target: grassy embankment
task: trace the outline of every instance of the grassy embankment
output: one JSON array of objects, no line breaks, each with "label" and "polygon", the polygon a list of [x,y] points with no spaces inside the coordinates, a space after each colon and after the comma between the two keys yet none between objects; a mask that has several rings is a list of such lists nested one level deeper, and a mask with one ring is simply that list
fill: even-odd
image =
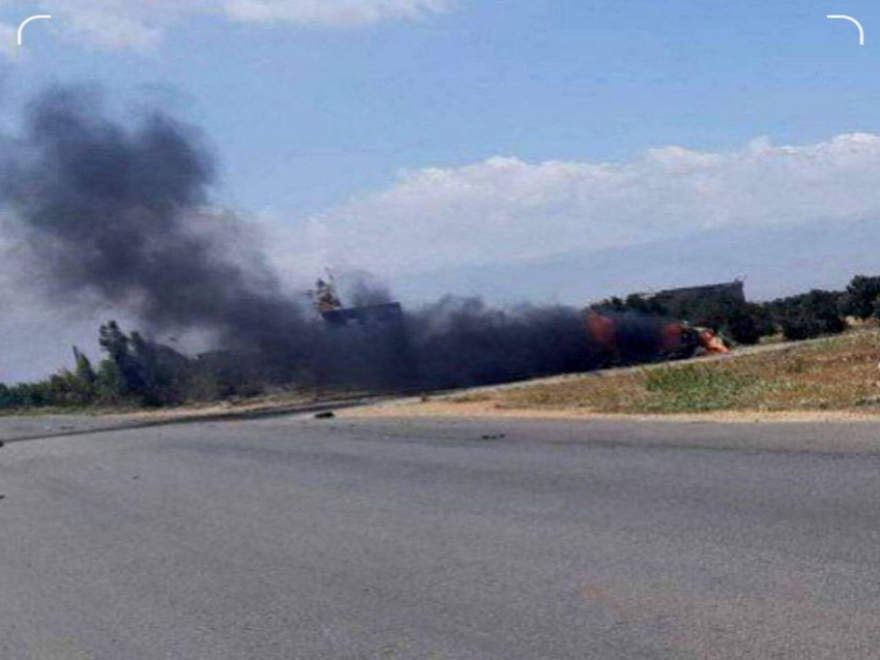
[{"label": "grassy embankment", "polygon": [[479,390],[413,406],[422,406],[421,414],[431,414],[432,407],[440,414],[468,413],[563,412],[609,414],[687,414],[732,411],[789,412],[840,411],[859,413],[880,413],[880,331],[855,331],[836,337],[745,352],[721,360],[695,361],[609,371],[537,382],[505,388]]}]

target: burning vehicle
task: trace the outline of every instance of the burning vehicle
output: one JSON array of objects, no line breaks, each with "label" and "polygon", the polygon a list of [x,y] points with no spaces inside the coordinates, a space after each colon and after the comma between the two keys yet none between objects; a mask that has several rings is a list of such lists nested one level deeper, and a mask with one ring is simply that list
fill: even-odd
[{"label": "burning vehicle", "polygon": [[686,359],[703,355],[721,355],[729,353],[730,349],[724,339],[709,328],[692,326],[686,322],[632,312],[608,312],[591,308],[586,311],[586,334],[596,353],[595,361],[602,366]]},{"label": "burning vehicle", "polygon": [[667,324],[664,329],[665,340],[664,345],[665,350],[663,355],[668,359],[686,359],[703,355],[722,355],[730,353],[730,349],[723,337],[706,327],[692,326],[685,322],[674,321]]}]

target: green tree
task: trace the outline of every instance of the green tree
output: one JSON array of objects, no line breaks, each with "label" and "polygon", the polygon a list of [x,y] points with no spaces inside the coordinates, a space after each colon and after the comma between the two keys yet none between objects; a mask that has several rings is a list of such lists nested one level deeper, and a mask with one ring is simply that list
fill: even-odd
[{"label": "green tree", "polygon": [[127,336],[114,320],[100,327],[99,342],[107,357],[98,373],[98,379],[103,396],[115,401],[128,400],[141,405],[156,406],[179,402],[188,376],[189,360],[172,349],[148,340],[136,331]]},{"label": "green tree", "polygon": [[880,277],[871,277],[860,275],[853,278],[847,288],[842,298],[841,305],[844,313],[861,319],[873,317],[880,317]]},{"label": "green tree", "polygon": [[770,305],[786,339],[798,340],[843,332],[847,327],[840,310],[840,294],[832,291],[813,290],[808,293],[775,301]]},{"label": "green tree", "polygon": [[97,379],[97,375],[89,358],[74,345],[73,351],[75,362],[75,374],[84,384],[93,385]]},{"label": "green tree", "polygon": [[129,393],[127,390],[123,375],[116,362],[109,358],[101,361],[97,374],[96,384],[96,388],[99,399],[105,403],[120,403],[125,400]]}]

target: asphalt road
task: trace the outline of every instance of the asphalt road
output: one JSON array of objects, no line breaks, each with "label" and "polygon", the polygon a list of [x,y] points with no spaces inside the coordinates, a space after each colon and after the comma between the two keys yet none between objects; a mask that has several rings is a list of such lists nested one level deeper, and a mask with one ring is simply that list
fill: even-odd
[{"label": "asphalt road", "polygon": [[[0,656],[4,660],[339,660],[748,659],[877,659],[880,653],[880,425],[648,424],[600,422],[433,421],[319,421],[279,418],[244,422],[188,424],[9,443],[0,451]],[[13,437],[8,421],[0,420],[0,436]]]}]

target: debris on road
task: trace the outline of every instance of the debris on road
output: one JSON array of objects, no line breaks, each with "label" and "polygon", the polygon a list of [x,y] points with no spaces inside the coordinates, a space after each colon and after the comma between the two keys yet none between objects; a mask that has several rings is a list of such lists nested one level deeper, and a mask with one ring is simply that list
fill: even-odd
[{"label": "debris on road", "polygon": [[317,413],[314,417],[316,419],[334,419],[336,414],[332,411],[325,411]]}]

